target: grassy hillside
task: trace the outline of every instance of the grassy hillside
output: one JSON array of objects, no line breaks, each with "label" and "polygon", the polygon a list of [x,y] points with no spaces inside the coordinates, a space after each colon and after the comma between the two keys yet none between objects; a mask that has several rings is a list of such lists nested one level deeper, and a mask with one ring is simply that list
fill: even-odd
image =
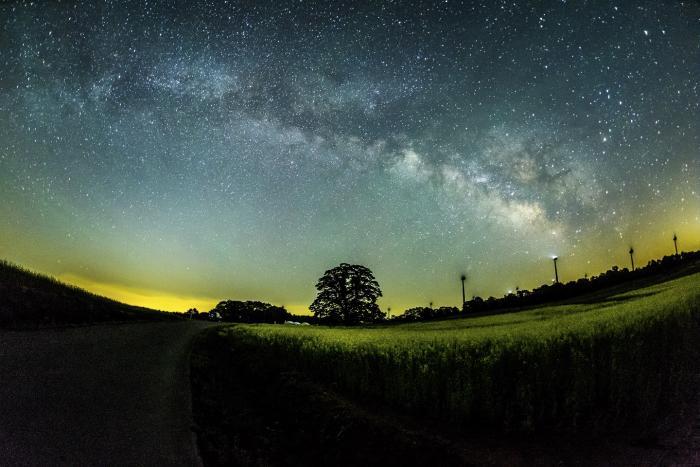
[{"label": "grassy hillside", "polygon": [[301,327],[277,325],[238,325],[218,330],[208,338],[226,342],[234,356],[251,355],[250,364],[261,370],[276,372],[295,371],[369,406],[392,408],[397,413],[437,421],[461,430],[512,433],[552,430],[595,433],[649,425],[684,398],[695,372],[700,340],[700,274],[696,274],[612,296],[599,297],[586,303],[544,307],[521,312],[468,319],[357,328]]},{"label": "grassy hillside", "polygon": [[144,308],[127,305],[104,297],[93,294],[79,288],[64,284],[51,277],[34,273],[5,261],[0,261],[0,327],[14,327],[18,328],[42,325],[70,324],[139,319],[153,320],[174,319],[168,314]]}]

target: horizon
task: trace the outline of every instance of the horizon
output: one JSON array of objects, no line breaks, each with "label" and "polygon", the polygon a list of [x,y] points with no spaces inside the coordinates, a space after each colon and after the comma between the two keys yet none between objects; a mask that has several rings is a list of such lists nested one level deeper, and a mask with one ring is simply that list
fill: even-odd
[{"label": "horizon", "polygon": [[[181,313],[193,308],[201,312],[208,312],[221,302],[228,300],[249,301],[265,301],[258,298],[242,298],[234,299],[228,298],[210,299],[165,295],[158,292],[141,289],[126,289],[110,284],[103,284],[91,282],[75,276],[66,275],[54,278],[67,285],[78,287],[88,292],[118,301],[125,304],[144,307],[159,311]],[[628,266],[613,265],[606,270],[566,280],[559,280],[562,285],[582,279],[592,279],[615,268],[631,271],[644,269],[653,262],[676,256],[674,247],[674,253],[653,258],[641,265],[635,260],[634,269]],[[399,310],[392,308],[390,313],[386,308],[382,309],[387,315],[398,316],[411,308],[422,307],[438,308],[443,307],[454,307],[460,309],[460,305],[438,304],[431,302],[427,304],[419,304],[409,305]],[[550,282],[541,284],[528,288],[518,287],[506,290],[503,294],[493,297],[499,299],[519,291],[533,291],[541,287],[556,283],[554,277]],[[303,305],[293,308],[287,305],[273,302],[272,305],[283,307],[293,315],[314,315],[309,309]],[[27,268],[23,265],[11,261],[7,263],[16,266],[36,274],[45,275],[43,272]],[[678,255],[699,253],[700,250],[683,250],[679,248]],[[492,297],[476,294],[466,297],[466,302],[478,297],[485,299]],[[191,305],[198,302],[201,306]],[[560,258],[553,256],[550,260]],[[162,304],[170,304],[163,308]],[[1,258],[0,261],[8,261]]]},{"label": "horizon", "polygon": [[636,266],[674,253],[672,237],[677,233],[679,251],[700,251],[700,79],[696,71],[700,54],[700,5],[657,2],[634,4],[601,2],[583,6],[551,1],[530,5],[416,2],[412,7],[383,4],[380,11],[361,5],[339,7],[332,2],[309,5],[142,5],[138,2],[97,4],[79,1],[74,5],[0,4],[0,33],[5,57],[0,87],[0,257],[88,290],[129,304],[170,311],[209,310],[221,300],[259,300],[307,314],[322,273],[342,262],[365,265],[373,272],[383,292],[379,307],[395,312],[416,306],[460,306],[460,274],[467,274],[466,295],[488,297],[547,284],[555,277],[550,258],[556,254],[561,282],[629,266],[628,248],[634,247]]}]

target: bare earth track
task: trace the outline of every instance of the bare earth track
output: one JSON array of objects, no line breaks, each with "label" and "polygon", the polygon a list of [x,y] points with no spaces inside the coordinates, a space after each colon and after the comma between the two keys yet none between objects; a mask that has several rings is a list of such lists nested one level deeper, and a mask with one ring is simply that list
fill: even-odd
[{"label": "bare earth track", "polygon": [[192,338],[208,324],[200,322],[163,322],[157,323],[111,324],[32,331],[0,331],[0,465],[199,465],[192,426],[188,355]]}]

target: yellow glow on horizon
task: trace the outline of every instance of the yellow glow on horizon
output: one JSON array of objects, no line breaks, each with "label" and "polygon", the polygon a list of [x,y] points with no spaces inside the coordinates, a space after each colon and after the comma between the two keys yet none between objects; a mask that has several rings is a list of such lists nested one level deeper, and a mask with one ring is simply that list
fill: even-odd
[{"label": "yellow glow on horizon", "polygon": [[[79,287],[92,293],[110,298],[126,304],[159,310],[183,312],[190,308],[196,308],[201,312],[206,312],[215,307],[218,302],[225,299],[219,299],[207,297],[176,295],[161,291],[130,287],[124,285],[99,282],[73,274],[61,274],[56,277],[62,282]],[[284,306],[291,314],[309,315],[308,304],[293,304]]]},{"label": "yellow glow on horizon", "polygon": [[176,295],[161,291],[130,287],[118,284],[103,283],[72,274],[62,274],[57,277],[62,282],[80,287],[92,293],[110,298],[126,304],[166,311],[177,311],[181,312],[193,307],[201,311],[207,311],[213,308],[219,300],[208,297],[203,297]]},{"label": "yellow glow on horizon", "polygon": [[[315,296],[314,282],[324,267],[318,267],[305,283],[285,283],[270,296],[267,288],[252,281],[240,281],[240,277],[222,280],[220,275],[213,275],[211,291],[201,277],[209,277],[207,265],[202,263],[196,272],[154,278],[154,268],[135,268],[128,263],[115,262],[113,254],[96,261],[92,255],[76,246],[39,238],[35,232],[16,228],[9,224],[0,228],[0,257],[40,273],[54,276],[65,282],[127,304],[169,311],[184,311],[194,306],[201,311],[209,311],[221,300],[257,300],[284,307],[293,314],[310,315],[308,308]],[[465,261],[464,267],[474,266],[467,272],[466,293],[468,299],[475,295],[500,297],[508,290],[529,290],[550,282],[554,275],[552,256],[558,254],[558,273],[562,282],[598,275],[615,265],[630,268],[629,247],[635,247],[634,263],[637,268],[644,267],[648,261],[674,254],[673,235],[677,234],[679,252],[700,251],[700,200],[693,200],[678,208],[672,208],[653,215],[641,214],[634,224],[622,224],[616,229],[610,226],[582,235],[575,244],[568,235],[563,235],[560,240],[537,250],[513,252],[512,257],[504,255],[474,264]],[[396,266],[398,258],[391,258],[369,265],[380,283],[384,296],[378,301],[382,312],[391,307],[391,315],[401,314],[406,309],[418,306],[460,306],[461,298],[460,268],[437,268],[429,274],[419,269],[414,276],[400,276],[404,269]]]},{"label": "yellow glow on horizon", "polygon": [[291,305],[285,305],[285,308],[291,313],[297,315],[308,315],[312,314],[309,310],[309,304],[299,304],[293,305],[295,304]]}]

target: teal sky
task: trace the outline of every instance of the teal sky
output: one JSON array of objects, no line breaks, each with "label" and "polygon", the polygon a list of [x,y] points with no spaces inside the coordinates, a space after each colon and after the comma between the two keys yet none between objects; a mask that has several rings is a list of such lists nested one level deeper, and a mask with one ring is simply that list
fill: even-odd
[{"label": "teal sky", "polygon": [[45,5],[9,2],[0,7],[0,257],[127,302],[166,309],[209,308],[222,299],[260,299],[303,312],[314,299],[316,278],[340,262],[360,263],[373,270],[385,294],[380,306],[397,311],[416,305],[458,305],[461,298],[459,275],[466,272],[468,295],[499,296],[516,287],[530,288],[552,280],[551,255],[558,255],[564,281],[627,264],[629,246],[635,246],[638,264],[672,252],[674,231],[682,249],[700,250],[700,101],[697,83],[700,69],[700,7],[694,2],[538,2],[536,6],[494,2],[414,3],[411,8],[390,3],[370,7],[332,3],[260,5],[216,2],[159,2],[157,6],[126,2],[80,2]]}]

